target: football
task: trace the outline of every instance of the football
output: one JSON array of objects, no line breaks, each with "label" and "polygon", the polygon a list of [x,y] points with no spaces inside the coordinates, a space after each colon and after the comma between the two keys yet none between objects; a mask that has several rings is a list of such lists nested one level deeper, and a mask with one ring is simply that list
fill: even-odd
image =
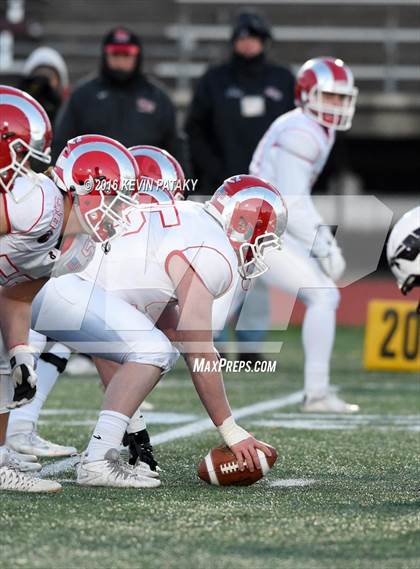
[{"label": "football", "polygon": [[213,448],[200,463],[198,466],[198,477],[209,484],[223,486],[248,486],[253,484],[265,476],[277,460],[277,453],[275,449],[269,445],[265,445],[271,449],[272,454],[268,458],[262,451],[257,450],[261,465],[261,469],[256,469],[251,473],[246,466],[243,471],[240,471],[235,455],[227,446]]}]

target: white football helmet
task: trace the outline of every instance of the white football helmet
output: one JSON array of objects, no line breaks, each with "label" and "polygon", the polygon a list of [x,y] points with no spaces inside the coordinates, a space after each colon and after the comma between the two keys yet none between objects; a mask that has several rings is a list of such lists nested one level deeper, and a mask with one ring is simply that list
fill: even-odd
[{"label": "white football helmet", "polygon": [[406,213],[396,224],[392,230],[387,245],[387,257],[390,268],[394,275],[403,294],[407,294],[412,288],[420,286],[420,205]]},{"label": "white football helmet", "polygon": [[[319,57],[307,61],[299,70],[296,77],[295,92],[295,103],[302,108],[303,112],[325,127],[343,131],[350,129],[354,114],[358,90],[354,85],[354,78],[351,70],[342,60],[329,57]],[[326,94],[333,95],[340,95],[342,99],[341,104],[328,103],[323,99]]]}]

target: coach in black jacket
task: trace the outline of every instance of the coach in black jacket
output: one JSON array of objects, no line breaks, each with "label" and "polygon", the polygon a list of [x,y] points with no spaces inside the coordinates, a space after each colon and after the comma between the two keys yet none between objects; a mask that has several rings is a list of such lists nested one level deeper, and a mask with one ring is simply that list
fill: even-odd
[{"label": "coach in black jacket", "polygon": [[294,77],[287,68],[266,62],[265,47],[271,36],[270,31],[263,19],[258,14],[251,12],[243,12],[239,16],[233,29],[232,39],[233,51],[231,59],[223,64],[209,69],[198,82],[186,122],[186,131],[189,136],[191,160],[195,175],[199,180],[201,193],[212,194],[224,179],[234,174],[247,173],[253,152],[259,141],[274,119],[294,107]]},{"label": "coach in black jacket", "polygon": [[139,144],[150,144],[166,149],[177,157],[180,162],[184,162],[183,145],[176,131],[174,106],[165,92],[147,78],[141,71],[142,47],[138,37],[125,28],[119,27],[109,32],[103,39],[101,69],[98,76],[83,83],[74,92],[60,112],[55,125],[52,155],[54,161],[69,139],[82,134],[102,134],[118,140],[128,147]]}]

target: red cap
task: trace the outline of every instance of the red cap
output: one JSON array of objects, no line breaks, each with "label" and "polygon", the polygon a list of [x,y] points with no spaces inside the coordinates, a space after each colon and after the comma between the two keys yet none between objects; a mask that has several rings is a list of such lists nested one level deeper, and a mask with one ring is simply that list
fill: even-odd
[{"label": "red cap", "polygon": [[133,55],[138,55],[140,51],[140,42],[137,35],[125,28],[121,27],[117,27],[109,32],[105,37],[103,41],[103,48],[105,53],[110,54]]},{"label": "red cap", "polygon": [[140,51],[140,47],[136,45],[132,44],[109,44],[105,46],[105,53],[109,54],[120,55],[137,55]]}]

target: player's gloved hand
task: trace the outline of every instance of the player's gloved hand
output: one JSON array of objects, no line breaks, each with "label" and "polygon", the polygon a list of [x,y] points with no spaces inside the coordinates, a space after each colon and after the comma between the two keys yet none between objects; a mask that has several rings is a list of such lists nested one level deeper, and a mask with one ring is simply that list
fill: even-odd
[{"label": "player's gloved hand", "polygon": [[35,397],[36,389],[37,376],[35,371],[39,354],[39,352],[29,345],[25,344],[20,344],[9,351],[10,364],[11,368],[11,375],[15,388],[13,400],[7,407],[11,409],[27,404]]},{"label": "player's gloved hand", "polygon": [[250,472],[261,468],[259,458],[257,453],[257,449],[262,451],[267,456],[271,456],[271,452],[269,448],[255,438],[243,428],[236,424],[234,418],[230,415],[218,428],[219,431],[226,444],[234,453],[241,471],[245,470],[245,462]]},{"label": "player's gloved hand", "polygon": [[312,256],[316,258],[325,274],[335,281],[339,280],[343,274],[346,267],[346,263],[343,256],[340,248],[331,232],[327,226],[319,226],[315,240],[312,249]]}]

